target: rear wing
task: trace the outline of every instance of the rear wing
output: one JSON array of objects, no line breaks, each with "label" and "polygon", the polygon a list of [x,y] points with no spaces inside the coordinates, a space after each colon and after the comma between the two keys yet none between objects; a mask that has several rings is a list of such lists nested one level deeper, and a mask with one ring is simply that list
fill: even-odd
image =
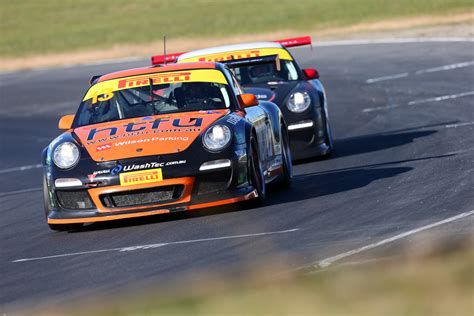
[{"label": "rear wing", "polygon": [[278,40],[273,41],[279,43],[288,48],[293,47],[299,46],[312,45],[311,38],[310,36],[303,36],[305,37],[291,38],[286,39]]},{"label": "rear wing", "polygon": [[151,59],[152,65],[157,65],[165,63],[175,63],[178,57],[187,52],[180,52],[182,53],[177,53],[166,55],[160,55],[152,56]]},{"label": "rear wing", "polygon": [[[310,36],[302,36],[304,37],[291,38],[273,41],[282,45],[287,48],[301,46],[312,45],[311,38]],[[165,63],[173,63],[177,61],[178,57],[186,52],[180,52],[182,53],[177,53],[166,55],[157,55],[151,57],[151,61],[152,65],[157,65]]]}]

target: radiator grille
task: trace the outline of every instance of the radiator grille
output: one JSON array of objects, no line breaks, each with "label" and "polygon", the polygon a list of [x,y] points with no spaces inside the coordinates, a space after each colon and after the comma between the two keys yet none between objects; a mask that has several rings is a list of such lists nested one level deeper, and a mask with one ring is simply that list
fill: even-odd
[{"label": "radiator grille", "polygon": [[169,202],[181,198],[184,189],[184,185],[175,185],[171,186],[166,186],[148,189],[120,192],[105,194],[100,196],[100,199],[104,206],[108,208],[137,206]]}]

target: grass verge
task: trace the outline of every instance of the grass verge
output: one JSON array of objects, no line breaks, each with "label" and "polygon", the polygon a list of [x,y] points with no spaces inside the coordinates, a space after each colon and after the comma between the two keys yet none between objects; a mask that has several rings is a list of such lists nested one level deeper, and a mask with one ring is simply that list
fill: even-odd
[{"label": "grass verge", "polygon": [[200,285],[190,282],[177,286],[175,290],[146,288],[111,297],[102,296],[92,300],[47,307],[31,310],[26,314],[45,315],[241,315],[429,315],[472,315],[474,311],[474,261],[473,240],[474,239],[446,243],[434,242],[434,248],[421,244],[413,244],[403,250],[402,255],[395,258],[369,263],[347,264],[310,274],[293,274],[275,279],[275,270],[265,267],[255,273],[245,274],[235,278],[207,277],[200,275]]},{"label": "grass verge", "polygon": [[463,13],[473,15],[473,0],[326,0],[300,0],[296,2],[289,0],[276,1],[272,0],[243,0],[239,1],[223,0],[165,0],[161,1],[139,0],[106,0],[102,1],[90,0],[24,0],[20,1],[0,0],[0,56],[7,58],[85,50],[99,50],[123,44],[143,44],[161,41],[163,34],[176,39],[209,38],[223,38],[247,34],[270,33],[287,30],[301,32],[309,30],[321,30],[390,19],[437,15],[444,16]]}]

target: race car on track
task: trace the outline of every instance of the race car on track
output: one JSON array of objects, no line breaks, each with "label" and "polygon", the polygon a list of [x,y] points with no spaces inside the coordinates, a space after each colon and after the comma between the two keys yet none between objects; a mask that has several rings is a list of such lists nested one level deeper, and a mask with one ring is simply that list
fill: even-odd
[{"label": "race car on track", "polygon": [[44,204],[48,224],[52,230],[74,230],[86,223],[190,210],[226,204],[252,199],[263,200],[266,194],[266,184],[273,182],[285,187],[291,182],[292,168],[286,123],[279,109],[274,103],[257,100],[254,95],[244,93],[230,70],[220,63],[200,62],[132,69],[93,77],[76,114],[62,117],[58,127],[65,131],[43,150],[44,178]]},{"label": "race car on track", "polygon": [[231,45],[169,55],[152,56],[152,64],[159,64],[165,62],[178,62],[211,61],[225,63],[231,68],[245,92],[255,94],[258,99],[274,102],[279,106],[288,125],[290,144],[293,159],[303,159],[312,157],[329,155],[333,149],[333,141],[328,117],[327,102],[326,94],[316,69],[300,69],[294,58],[286,48],[304,45],[311,45],[311,37],[305,37],[286,39],[273,42],[266,42]]}]

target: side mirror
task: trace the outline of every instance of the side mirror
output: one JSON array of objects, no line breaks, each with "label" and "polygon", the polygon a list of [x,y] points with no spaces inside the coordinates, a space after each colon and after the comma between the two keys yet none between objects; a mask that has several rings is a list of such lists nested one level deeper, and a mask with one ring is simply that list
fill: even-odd
[{"label": "side mirror", "polygon": [[61,118],[59,121],[58,128],[62,130],[67,130],[71,129],[73,121],[75,116],[71,114],[72,115],[66,115],[62,117]]},{"label": "side mirror", "polygon": [[259,102],[255,95],[250,93],[246,93],[248,94],[244,94],[240,95],[239,99],[239,103],[242,109],[243,108],[259,105]]},{"label": "side mirror", "polygon": [[315,69],[310,68],[306,69],[303,69],[303,72],[307,80],[318,79],[320,78],[319,72]]}]

